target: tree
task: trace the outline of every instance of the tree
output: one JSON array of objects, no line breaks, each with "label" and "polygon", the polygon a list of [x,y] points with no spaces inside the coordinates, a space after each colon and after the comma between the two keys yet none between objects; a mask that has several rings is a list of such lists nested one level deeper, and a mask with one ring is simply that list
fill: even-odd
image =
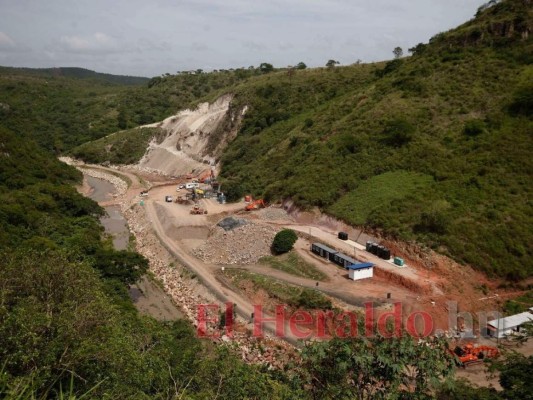
[{"label": "tree", "polygon": [[398,46],[399,47],[394,48],[393,52],[395,59],[398,59],[402,57],[403,53],[403,52],[402,48]]},{"label": "tree", "polygon": [[272,251],[276,254],[282,254],[292,250],[294,244],[297,240],[298,237],[294,231],[290,229],[283,229],[282,231],[278,232],[274,238],[272,245]]},{"label": "tree", "polygon": [[530,398],[533,386],[531,382],[531,375],[533,372],[533,356],[528,357],[516,352],[512,352],[500,361],[494,361],[494,363],[491,367],[491,370],[498,370],[500,374],[499,382],[504,389],[504,394],[503,398],[510,399],[523,399]]},{"label": "tree", "polygon": [[269,73],[273,71],[274,69],[273,65],[269,63],[261,63],[259,67],[259,70],[263,73]]},{"label": "tree", "polygon": [[411,48],[407,49],[409,50],[407,51],[413,55],[419,55],[423,53],[426,50],[427,46],[426,44],[420,43],[415,46]]},{"label": "tree", "polygon": [[402,118],[397,118],[387,122],[382,134],[382,141],[383,143],[392,147],[401,147],[409,143],[412,139],[413,134],[416,128],[406,120]]},{"label": "tree", "polygon": [[339,61],[338,61],[331,59],[326,63],[326,67],[331,68],[332,68],[336,65],[340,64]]},{"label": "tree", "polygon": [[96,253],[94,267],[101,271],[102,276],[106,278],[112,278],[117,279],[127,284],[134,284],[141,276],[145,274],[148,268],[148,260],[143,256],[138,253],[126,251],[106,250],[101,250]]},{"label": "tree", "polygon": [[401,337],[389,338],[378,336],[368,338],[360,337],[349,339],[338,338],[323,342],[316,342],[307,346],[302,353],[303,360],[302,379],[310,388],[313,398],[318,399],[327,398],[354,399],[393,398],[431,399],[435,383],[452,377],[454,366],[453,356],[449,353],[445,339],[428,339],[423,343],[419,343],[407,334]]},{"label": "tree", "polygon": [[307,67],[307,65],[303,62],[299,62],[296,66],[295,68],[301,70],[306,69]]}]

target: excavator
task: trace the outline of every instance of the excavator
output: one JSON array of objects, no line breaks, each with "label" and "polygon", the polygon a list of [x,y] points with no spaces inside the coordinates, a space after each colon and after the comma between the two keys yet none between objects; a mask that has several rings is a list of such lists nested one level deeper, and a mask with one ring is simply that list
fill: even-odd
[{"label": "excavator", "polygon": [[499,356],[499,350],[495,347],[479,345],[481,346],[475,346],[472,344],[467,344],[462,347],[456,347],[453,353],[457,358],[461,366],[465,367],[471,364],[482,362],[486,358],[495,358]]},{"label": "excavator", "polygon": [[255,210],[261,208],[265,208],[266,206],[266,205],[263,199],[258,199],[254,201],[253,201],[245,207],[246,212],[247,211],[250,211]]}]

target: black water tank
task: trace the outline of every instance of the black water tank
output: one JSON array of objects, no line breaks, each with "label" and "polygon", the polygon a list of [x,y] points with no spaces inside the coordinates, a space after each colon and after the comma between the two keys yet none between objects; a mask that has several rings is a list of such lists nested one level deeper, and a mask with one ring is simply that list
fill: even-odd
[{"label": "black water tank", "polygon": [[345,232],[338,232],[338,238],[342,240],[347,240],[348,238],[348,234]]}]

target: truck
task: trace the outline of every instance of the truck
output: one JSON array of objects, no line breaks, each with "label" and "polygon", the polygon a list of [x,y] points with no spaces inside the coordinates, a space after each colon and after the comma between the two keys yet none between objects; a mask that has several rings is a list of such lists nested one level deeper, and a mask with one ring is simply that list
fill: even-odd
[{"label": "truck", "polygon": [[199,187],[199,183],[195,182],[196,183],[186,183],[185,186],[186,189],[190,189],[197,188]]}]

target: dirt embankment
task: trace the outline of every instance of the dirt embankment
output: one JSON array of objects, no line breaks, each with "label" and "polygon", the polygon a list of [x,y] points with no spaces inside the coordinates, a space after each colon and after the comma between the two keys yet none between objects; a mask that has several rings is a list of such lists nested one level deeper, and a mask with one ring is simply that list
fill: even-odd
[{"label": "dirt embankment", "polygon": [[143,157],[138,164],[138,168],[144,171],[160,173],[166,175],[179,175],[193,172],[198,173],[208,168],[215,168],[219,158],[226,146],[236,136],[244,112],[229,109],[232,99],[232,95],[224,95],[211,104],[207,103],[200,104],[196,110],[184,110],[175,115],[168,118],[161,122],[144,126],[161,128],[167,135],[162,142],[152,141]]}]

